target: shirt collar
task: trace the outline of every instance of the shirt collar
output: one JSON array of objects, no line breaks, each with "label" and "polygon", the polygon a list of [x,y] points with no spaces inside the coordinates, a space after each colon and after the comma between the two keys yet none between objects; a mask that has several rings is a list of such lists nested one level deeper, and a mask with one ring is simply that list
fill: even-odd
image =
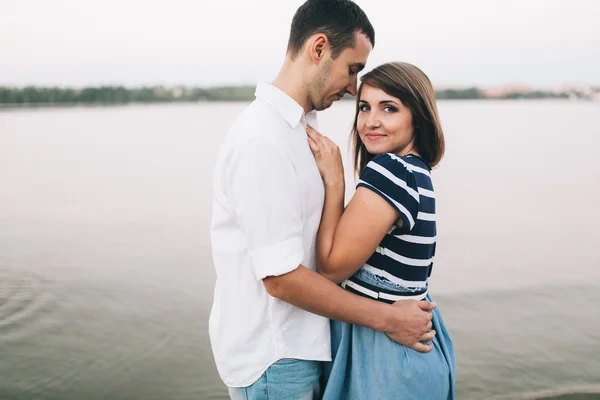
[{"label": "shirt collar", "polygon": [[263,82],[258,82],[255,92],[255,96],[263,100],[269,104],[284,118],[291,128],[296,128],[300,122],[305,128],[307,123],[311,124],[312,126],[316,126],[316,111],[312,111],[306,114],[305,114],[303,109],[295,100],[278,88],[270,84]]}]

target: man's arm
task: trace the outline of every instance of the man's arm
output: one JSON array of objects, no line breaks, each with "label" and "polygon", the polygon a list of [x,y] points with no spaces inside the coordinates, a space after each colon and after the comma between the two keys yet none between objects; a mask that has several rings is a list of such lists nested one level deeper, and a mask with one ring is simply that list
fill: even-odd
[{"label": "man's arm", "polygon": [[348,292],[317,273],[301,265],[296,269],[283,275],[267,277],[263,281],[266,290],[272,296],[303,309],[328,318],[364,326],[386,333],[396,342],[422,352],[430,352],[434,346],[419,343],[432,340],[435,335],[435,331],[427,332],[432,326],[430,311],[435,308],[435,304],[424,301],[406,300],[399,301],[391,305],[362,297]]}]

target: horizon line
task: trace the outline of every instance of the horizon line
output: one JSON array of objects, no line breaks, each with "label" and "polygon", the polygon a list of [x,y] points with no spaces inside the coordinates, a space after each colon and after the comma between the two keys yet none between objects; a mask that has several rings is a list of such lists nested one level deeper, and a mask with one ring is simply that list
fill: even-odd
[{"label": "horizon line", "polygon": [[[21,89],[29,87],[42,88],[79,89],[106,87],[123,87],[127,89],[132,89],[153,87],[176,88],[189,88],[212,89],[229,88],[252,87],[256,87],[257,83],[221,84],[211,85],[189,84],[146,83],[142,84],[105,83],[76,85],[44,84],[12,84],[0,82],[0,88]],[[493,84],[449,84],[447,83],[433,84],[434,89],[444,90],[461,89],[495,89],[513,87],[527,88],[531,90],[550,89],[560,87],[577,87],[600,88],[600,83],[595,84],[591,83],[571,82],[566,82],[549,85],[535,85],[524,82],[512,81],[506,81],[505,83]]]}]

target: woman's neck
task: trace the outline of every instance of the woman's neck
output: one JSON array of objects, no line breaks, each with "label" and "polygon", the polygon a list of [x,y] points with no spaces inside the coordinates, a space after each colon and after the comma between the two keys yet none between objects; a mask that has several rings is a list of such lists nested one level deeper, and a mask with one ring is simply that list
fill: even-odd
[{"label": "woman's neck", "polygon": [[413,143],[411,143],[411,144],[402,149],[399,152],[395,153],[399,156],[415,155],[416,156],[421,157],[419,153]]}]

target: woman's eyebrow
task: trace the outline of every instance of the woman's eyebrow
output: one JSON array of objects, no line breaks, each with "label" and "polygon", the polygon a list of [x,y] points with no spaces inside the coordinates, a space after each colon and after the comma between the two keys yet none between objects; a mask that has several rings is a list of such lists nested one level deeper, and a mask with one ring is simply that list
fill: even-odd
[{"label": "woman's eyebrow", "polygon": [[[399,105],[396,101],[392,100],[383,100],[378,103],[380,104],[385,104],[392,103],[398,105]],[[368,101],[362,99],[358,102],[368,104]]]}]

